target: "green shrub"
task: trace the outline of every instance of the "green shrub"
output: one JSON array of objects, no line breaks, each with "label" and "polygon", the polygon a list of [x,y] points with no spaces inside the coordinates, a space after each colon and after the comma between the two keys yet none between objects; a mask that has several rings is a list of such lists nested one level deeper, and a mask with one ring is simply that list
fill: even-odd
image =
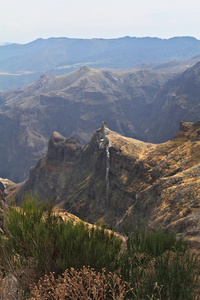
[{"label": "green shrub", "polygon": [[98,270],[102,269],[105,265],[108,270],[113,270],[114,266],[113,262],[115,261],[120,250],[121,246],[121,242],[115,238],[114,234],[109,234],[106,230],[97,228],[95,230],[94,228],[90,229],[82,223],[74,225],[69,222],[67,223],[63,223],[59,226],[56,238],[56,249],[60,249],[57,254],[56,261],[59,267],[62,272],[67,268],[72,266],[76,268],[80,268],[84,265],[88,266],[88,265]]},{"label": "green shrub", "polygon": [[168,234],[160,231],[152,232],[146,232],[136,232],[136,234],[129,237],[127,241],[127,250],[121,254],[120,263],[120,271],[123,279],[130,283],[137,297],[132,299],[160,299],[164,300],[189,299],[195,299],[196,292],[198,284],[196,271],[198,267],[196,257],[190,253],[187,243],[182,238],[177,241],[175,237],[172,233]]},{"label": "green shrub", "polygon": [[141,231],[129,236],[127,240],[127,248],[121,252],[121,241],[116,238],[114,234],[109,232],[102,228],[89,228],[83,223],[64,222],[54,215],[52,209],[52,204],[48,205],[39,202],[38,200],[27,197],[20,208],[14,206],[10,208],[6,220],[6,237],[0,237],[1,264],[3,265],[5,272],[11,271],[26,287],[38,281],[40,277],[44,277],[45,275],[54,272],[55,279],[64,272],[69,275],[66,270],[77,270],[73,273],[76,278],[72,278],[76,284],[79,272],[85,265],[95,269],[94,273],[99,271],[100,273],[104,267],[108,272],[118,272],[124,282],[128,282],[132,288],[131,292],[124,294],[125,299],[160,299],[164,300],[195,299],[198,284],[197,277],[198,260],[190,253],[187,243],[181,238],[177,241],[174,234],[160,231],[152,232]]},{"label": "green shrub", "polygon": [[129,252],[145,253],[156,257],[162,255],[165,251],[174,249],[178,251],[179,252],[184,252],[188,249],[188,245],[186,241],[181,237],[177,240],[175,234],[171,232],[172,233],[164,233],[166,232],[160,230],[154,231],[149,231],[142,230],[144,231],[137,231],[132,235],[129,236],[127,240],[127,248]]},{"label": "green shrub", "polygon": [[38,200],[27,198],[20,209],[16,207],[11,207],[6,219],[7,229],[7,239],[1,239],[1,250],[7,264],[7,268],[11,265],[17,268],[27,268],[31,265],[34,268],[38,278],[49,272],[54,272],[59,275],[69,267],[80,268],[85,265],[89,265],[97,270],[101,270],[105,265],[109,271],[113,270],[114,263],[121,248],[121,241],[112,234],[103,229],[90,229],[83,223],[78,223],[74,225],[72,222],[62,222],[52,213],[52,205],[39,204]]},{"label": "green shrub", "polygon": [[197,258],[193,255],[188,252],[183,253],[176,251],[167,251],[161,256],[156,258],[155,263],[155,270],[153,276],[148,278],[148,285],[150,289],[155,282],[157,282],[159,286],[163,287],[161,291],[162,299],[179,300],[188,299],[186,300],[192,299],[191,300],[195,299],[196,294],[197,282],[197,275],[195,271],[197,267]]}]

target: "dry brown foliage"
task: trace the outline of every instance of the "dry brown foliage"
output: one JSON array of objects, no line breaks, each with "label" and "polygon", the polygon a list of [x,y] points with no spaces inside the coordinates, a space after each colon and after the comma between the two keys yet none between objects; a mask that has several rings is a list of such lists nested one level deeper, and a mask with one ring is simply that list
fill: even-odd
[{"label": "dry brown foliage", "polygon": [[111,272],[107,273],[103,268],[102,273],[98,272],[91,268],[85,266],[80,270],[76,270],[73,268],[64,272],[62,277],[60,277],[57,280],[52,272],[48,277],[46,274],[45,278],[40,280],[37,285],[32,286],[31,293],[32,297],[31,300],[56,299],[65,300],[63,299],[83,300],[87,299],[90,300],[111,299],[120,300],[124,299],[128,292],[132,292],[130,285],[126,282],[122,281],[121,277]]}]

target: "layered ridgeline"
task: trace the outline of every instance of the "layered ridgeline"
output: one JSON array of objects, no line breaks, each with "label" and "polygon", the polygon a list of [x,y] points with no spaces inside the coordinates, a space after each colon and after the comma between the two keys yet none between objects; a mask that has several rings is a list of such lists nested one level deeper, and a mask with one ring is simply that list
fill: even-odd
[{"label": "layered ridgeline", "polygon": [[144,121],[150,114],[150,104],[154,96],[166,81],[168,77],[163,73],[149,70],[137,71],[104,71],[93,69],[87,67],[83,67],[67,75],[59,76],[43,75],[40,79],[29,85],[15,90],[2,91],[0,95],[0,176],[18,182],[27,178],[30,166],[34,166],[39,157],[45,155],[49,137],[53,131],[57,131],[67,137],[73,136],[78,137],[83,144],[89,141],[93,133],[101,124],[103,120],[107,120],[110,128],[124,135],[142,139],[143,135],[142,125]]},{"label": "layered ridgeline", "polygon": [[30,166],[34,166],[39,157],[45,155],[49,137],[53,131],[57,131],[66,137],[75,136],[84,144],[89,141],[95,129],[99,127],[103,120],[107,121],[109,128],[125,136],[151,142],[163,142],[172,138],[177,130],[181,120],[193,122],[200,119],[200,62],[182,73],[172,78],[165,73],[149,70],[121,71],[105,71],[83,67],[78,70],[66,75],[60,76],[43,75],[40,79],[31,84],[16,90],[2,91],[0,97],[0,176],[18,182],[27,178]]},{"label": "layered ridgeline", "polygon": [[42,199],[52,199],[57,208],[66,210],[92,223],[105,224],[120,231],[130,231],[141,226],[152,228],[162,227],[164,229],[173,230],[178,233],[182,233],[192,239],[198,240],[200,221],[199,215],[200,211],[199,193],[200,189],[200,121],[193,123],[185,123],[181,122],[179,131],[172,140],[162,144],[152,144],[129,138],[124,137],[108,129],[105,122],[99,130],[95,131],[91,140],[87,145],[82,146],[76,138],[65,138],[57,132],[53,133],[49,141],[47,154],[38,161],[37,165],[30,170],[29,178],[24,182],[7,189],[8,199],[14,197],[18,199],[28,191],[38,195]]},{"label": "layered ridgeline", "polygon": [[[48,73],[58,75],[65,74],[85,65],[95,68],[113,68],[130,69],[139,64],[145,64],[144,66],[148,67],[152,64],[159,64],[170,60],[173,66],[179,62],[190,58],[200,54],[200,41],[191,37],[177,37],[168,39],[126,37],[116,39],[81,39],[59,38],[39,39],[27,44],[13,44],[0,47],[0,89],[16,88],[31,82],[44,73]],[[169,67],[169,65],[165,65],[164,68]],[[177,67],[181,67],[180,62]]]},{"label": "layered ridgeline", "polygon": [[145,121],[144,129],[147,130],[147,140],[152,140],[155,142],[162,142],[172,138],[172,136],[175,132],[177,125],[181,120],[186,121],[193,122],[200,119],[200,61],[197,64],[171,79],[166,82],[160,90],[155,96],[152,102],[152,108],[151,115],[149,119]]}]

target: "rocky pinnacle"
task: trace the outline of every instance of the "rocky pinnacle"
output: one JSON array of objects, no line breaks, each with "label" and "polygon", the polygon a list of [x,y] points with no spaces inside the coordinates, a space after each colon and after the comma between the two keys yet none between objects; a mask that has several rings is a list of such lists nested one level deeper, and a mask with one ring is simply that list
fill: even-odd
[{"label": "rocky pinnacle", "polygon": [[99,145],[100,149],[105,149],[106,153],[106,172],[105,176],[106,188],[106,200],[107,204],[109,200],[109,179],[110,161],[110,153],[109,149],[111,145],[111,143],[108,137],[107,136],[107,131],[106,133],[107,126],[106,122],[103,122],[101,128],[100,144]]}]

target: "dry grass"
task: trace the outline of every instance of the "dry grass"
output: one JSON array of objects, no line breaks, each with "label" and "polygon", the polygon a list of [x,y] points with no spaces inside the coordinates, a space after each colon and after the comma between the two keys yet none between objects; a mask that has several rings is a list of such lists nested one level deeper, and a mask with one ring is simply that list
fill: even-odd
[{"label": "dry grass", "polygon": [[111,129],[106,128],[106,134],[110,141],[111,145],[117,149],[121,149],[120,150],[123,155],[125,155],[136,158],[136,159],[140,159],[144,158],[147,153],[151,150],[155,149],[157,145],[155,144],[145,142],[131,138],[125,137],[115,132],[110,130]]},{"label": "dry grass", "polygon": [[120,300],[124,299],[128,292],[132,291],[129,284],[125,282],[117,275],[109,272],[108,275],[103,269],[101,274],[99,271],[98,274],[95,270],[88,267],[84,267],[78,271],[73,268],[64,272],[62,277],[55,279],[53,272],[49,276],[45,276],[45,278],[40,280],[38,284],[33,286],[31,292],[32,297],[31,300],[59,299],[62,300],[66,299],[79,300],[91,299],[95,300],[106,299],[113,299]]}]

